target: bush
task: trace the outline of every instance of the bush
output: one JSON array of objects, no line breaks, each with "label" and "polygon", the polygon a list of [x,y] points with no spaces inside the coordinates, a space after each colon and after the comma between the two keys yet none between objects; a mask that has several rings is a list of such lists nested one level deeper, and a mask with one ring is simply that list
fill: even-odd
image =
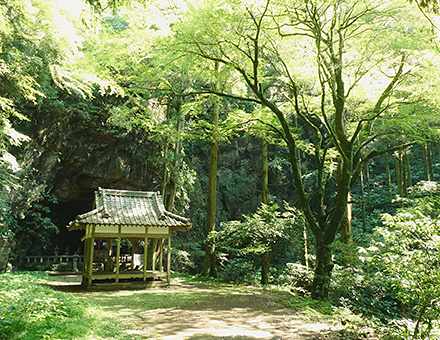
[{"label": "bush", "polygon": [[236,257],[240,257],[244,256],[253,260],[253,267],[261,266],[261,280],[262,284],[268,284],[270,271],[272,264],[272,259],[279,254],[284,252],[287,248],[291,247],[294,242],[297,230],[304,230],[304,219],[301,213],[296,209],[291,207],[285,202],[284,212],[280,213],[278,205],[271,206],[263,204],[258,208],[257,212],[249,216],[243,215],[244,221],[231,221],[221,224],[222,228],[216,235],[216,246],[226,253]]},{"label": "bush", "polygon": [[192,260],[191,255],[188,251],[182,250],[176,250],[172,249],[171,263],[171,267],[174,271],[182,273],[193,273],[196,271],[194,262]]},{"label": "bush", "polygon": [[309,291],[312,285],[313,279],[314,274],[312,270],[300,264],[296,263],[287,263],[285,268],[278,279],[278,283],[285,285],[289,285],[296,290],[300,290],[303,288]]},{"label": "bush", "polygon": [[333,272],[332,281],[332,299],[334,303],[339,304],[343,307],[347,307],[356,313],[360,313],[365,316],[378,319],[385,324],[401,316],[401,304],[393,288],[391,280],[379,273],[372,272],[367,266],[357,268],[353,267],[343,267],[336,265]]},{"label": "bush", "polygon": [[[383,215],[384,226],[375,229],[382,239],[369,249],[372,257],[371,264],[375,266],[381,275],[388,277],[396,294],[401,302],[407,320],[402,320],[397,326],[407,338],[422,339],[428,338],[433,339],[432,331],[439,326],[438,319],[440,315],[440,267],[439,263],[440,245],[439,217],[440,209],[440,202],[437,195],[429,197],[418,198],[414,200],[408,200],[412,205],[399,210],[394,216],[387,214]],[[437,184],[434,188],[438,188]]]},{"label": "bush", "polygon": [[246,282],[255,283],[257,280],[257,276],[261,275],[259,270],[256,269],[252,261],[248,260],[245,258],[235,258],[227,263],[224,268],[221,274],[222,278],[226,281],[241,282]]}]

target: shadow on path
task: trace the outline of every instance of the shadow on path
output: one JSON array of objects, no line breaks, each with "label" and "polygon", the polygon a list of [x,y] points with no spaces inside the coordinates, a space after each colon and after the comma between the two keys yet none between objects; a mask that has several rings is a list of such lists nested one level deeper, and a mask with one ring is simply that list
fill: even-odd
[{"label": "shadow on path", "polygon": [[338,328],[324,322],[313,322],[302,312],[288,307],[285,302],[292,297],[287,292],[267,291],[262,288],[247,286],[188,283],[174,279],[170,288],[161,287],[148,289],[138,289],[134,287],[115,290],[108,287],[104,289],[96,287],[90,290],[83,290],[80,285],[81,275],[69,275],[65,277],[53,277],[46,283],[55,289],[82,295],[101,307],[106,317],[121,325],[132,339],[193,340],[301,340],[342,339]]}]

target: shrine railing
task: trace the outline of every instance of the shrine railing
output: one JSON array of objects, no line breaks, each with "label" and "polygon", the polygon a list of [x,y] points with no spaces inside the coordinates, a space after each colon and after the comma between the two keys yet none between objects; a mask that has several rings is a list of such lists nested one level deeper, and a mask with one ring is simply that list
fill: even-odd
[{"label": "shrine railing", "polygon": [[47,263],[47,262],[55,264],[68,263],[72,263],[75,261],[78,263],[83,261],[83,255],[79,255],[75,254],[76,255],[46,255],[30,256],[26,256],[25,258],[25,262],[28,263]]}]

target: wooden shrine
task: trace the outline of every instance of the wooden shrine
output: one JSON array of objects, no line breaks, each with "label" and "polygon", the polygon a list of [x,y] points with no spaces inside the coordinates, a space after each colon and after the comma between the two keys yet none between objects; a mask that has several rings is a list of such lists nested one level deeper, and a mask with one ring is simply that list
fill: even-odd
[{"label": "wooden shrine", "polygon": [[[171,236],[171,231],[192,227],[189,220],[165,210],[161,195],[155,192],[130,191],[99,188],[95,195],[95,206],[94,210],[76,217],[68,226],[69,231],[76,230],[84,230],[84,259],[82,273],[82,286],[89,287],[92,283],[105,282],[119,283],[123,279],[139,279],[144,281],[165,280],[170,284]],[[164,270],[164,260],[166,265]]]}]

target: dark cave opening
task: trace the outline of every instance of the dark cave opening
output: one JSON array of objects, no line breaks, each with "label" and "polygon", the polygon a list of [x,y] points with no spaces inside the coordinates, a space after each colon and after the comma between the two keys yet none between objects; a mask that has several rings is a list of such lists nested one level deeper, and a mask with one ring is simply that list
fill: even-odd
[{"label": "dark cave opening", "polygon": [[59,228],[59,233],[52,236],[52,244],[55,250],[56,247],[59,254],[64,254],[64,255],[77,253],[82,255],[83,249],[83,243],[80,239],[84,236],[84,231],[68,231],[67,225],[76,218],[76,216],[87,212],[93,209],[93,193],[88,200],[80,200],[64,201],[54,204],[50,207],[51,211],[51,218],[53,222]]}]

